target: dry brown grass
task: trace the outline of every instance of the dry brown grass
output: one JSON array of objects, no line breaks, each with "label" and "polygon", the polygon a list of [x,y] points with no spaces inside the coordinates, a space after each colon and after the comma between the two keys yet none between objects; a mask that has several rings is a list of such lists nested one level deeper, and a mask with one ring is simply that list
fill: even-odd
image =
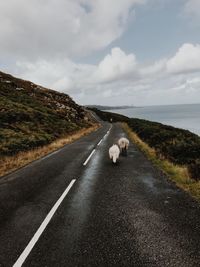
[{"label": "dry brown grass", "polygon": [[195,198],[200,201],[200,184],[199,180],[198,182],[190,178],[189,175],[187,168],[183,166],[176,165],[163,158],[162,155],[157,155],[156,151],[147,144],[140,139],[137,134],[133,132],[129,126],[125,123],[122,124],[124,130],[126,131],[129,137],[139,148],[142,152],[144,152],[147,157],[151,160],[153,164],[163,171],[168,177],[176,183],[176,185],[189,193]]},{"label": "dry brown grass", "polygon": [[92,132],[96,130],[100,127],[100,124],[94,124],[94,125],[88,128],[84,128],[80,130],[73,134],[58,139],[50,144],[46,146],[40,147],[29,151],[23,152],[18,153],[17,155],[13,156],[2,157],[0,160],[0,176],[2,176],[14,171],[26,165],[31,162],[40,158],[48,154],[57,150],[67,144],[71,143],[80,138],[83,136],[87,135]]}]

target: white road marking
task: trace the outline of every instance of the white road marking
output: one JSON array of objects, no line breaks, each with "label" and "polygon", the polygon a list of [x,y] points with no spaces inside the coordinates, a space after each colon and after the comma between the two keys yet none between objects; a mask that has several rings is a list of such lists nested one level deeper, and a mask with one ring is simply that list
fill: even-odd
[{"label": "white road marking", "polygon": [[14,267],[21,267],[24,262],[28,256],[38,240],[47,226],[50,221],[58,208],[66,196],[73,185],[75,183],[76,179],[73,179],[60,197],[47,215],[45,219],[40,226],[30,241],[27,246],[17,260],[13,266]]},{"label": "white road marking", "polygon": [[[58,208],[70,190],[74,183],[75,183],[76,179],[73,179],[60,197],[54,205],[50,211],[47,215],[45,219],[40,226],[28,244],[17,260],[13,266],[14,267],[21,267],[24,262],[37,242],[47,226]],[[87,164],[94,153],[95,151],[95,149],[93,149],[91,153],[84,163],[82,164],[85,166]],[[103,140],[109,133],[112,127],[112,125],[110,128],[104,136],[99,142],[97,145],[98,146],[100,145]],[[52,152],[51,154],[46,156],[45,158],[50,156],[59,152],[59,150]]]},{"label": "white road marking", "polygon": [[85,166],[87,164],[94,153],[95,151],[95,149],[93,149],[91,153],[84,163],[82,164]]},{"label": "white road marking", "polygon": [[107,133],[106,133],[103,138],[107,138],[105,137],[109,134]]},{"label": "white road marking", "polygon": [[[83,166],[86,166],[93,154],[94,154],[95,150],[94,148],[91,153],[83,164]],[[100,145],[104,138],[107,138],[105,137],[109,134],[111,127],[112,129],[112,125],[110,128],[99,142],[97,145],[98,147]]]},{"label": "white road marking", "polygon": [[42,158],[41,159],[41,160],[51,157],[53,155],[58,153],[58,151],[59,153],[61,149],[57,149],[59,150],[54,151],[47,155]]},{"label": "white road marking", "polygon": [[103,140],[102,138],[97,145],[98,147],[100,145]]}]

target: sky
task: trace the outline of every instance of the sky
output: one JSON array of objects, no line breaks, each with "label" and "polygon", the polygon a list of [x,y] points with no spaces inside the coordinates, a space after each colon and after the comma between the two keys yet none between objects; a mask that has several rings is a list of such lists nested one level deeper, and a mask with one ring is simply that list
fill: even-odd
[{"label": "sky", "polygon": [[34,82],[48,88],[69,94],[77,103],[84,105],[90,104],[111,105],[133,105],[137,106],[200,103],[200,0],[28,0],[0,0],[0,69],[15,76]]}]

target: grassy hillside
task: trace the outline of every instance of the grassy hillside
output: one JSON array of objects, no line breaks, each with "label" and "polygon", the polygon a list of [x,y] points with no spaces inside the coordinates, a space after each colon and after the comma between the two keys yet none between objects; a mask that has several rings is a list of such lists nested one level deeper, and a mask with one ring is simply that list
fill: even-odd
[{"label": "grassy hillside", "polygon": [[25,80],[19,79],[7,74],[0,72],[0,156],[7,155],[13,155],[21,151],[29,150],[32,148],[47,144],[62,136],[76,131],[84,127],[89,127],[91,124],[88,114],[84,108],[76,104],[68,95],[44,88]]},{"label": "grassy hillside", "polygon": [[126,122],[129,126],[137,135],[141,140],[148,144],[151,148],[155,149],[156,153],[159,158],[163,158],[168,160],[173,163],[182,166],[187,166],[190,175],[192,179],[200,180],[200,137],[197,135],[187,130],[179,129],[171,126],[167,126],[160,123],[139,119],[129,118],[119,114],[102,111],[95,109],[93,109],[100,118],[104,120],[109,121],[112,119],[113,122],[121,121],[122,122]]}]

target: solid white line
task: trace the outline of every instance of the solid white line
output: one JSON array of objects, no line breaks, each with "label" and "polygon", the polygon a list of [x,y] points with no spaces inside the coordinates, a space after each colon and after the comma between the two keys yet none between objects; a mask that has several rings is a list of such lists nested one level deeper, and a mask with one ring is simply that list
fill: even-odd
[{"label": "solid white line", "polygon": [[60,152],[60,149],[57,150],[47,155],[40,159],[43,159],[41,160],[48,158],[57,153]]},{"label": "solid white line", "polygon": [[94,153],[95,151],[95,149],[93,149],[93,150],[89,156],[83,164],[85,166],[88,162]]},{"label": "solid white line", "polygon": [[48,214],[45,219],[40,226],[30,241],[27,246],[22,253],[13,266],[14,267],[21,267],[24,262],[28,256],[38,240],[45,229],[53,216],[60,205],[71,188],[75,182],[77,180],[73,179],[68,186],[61,196],[57,201]]}]

